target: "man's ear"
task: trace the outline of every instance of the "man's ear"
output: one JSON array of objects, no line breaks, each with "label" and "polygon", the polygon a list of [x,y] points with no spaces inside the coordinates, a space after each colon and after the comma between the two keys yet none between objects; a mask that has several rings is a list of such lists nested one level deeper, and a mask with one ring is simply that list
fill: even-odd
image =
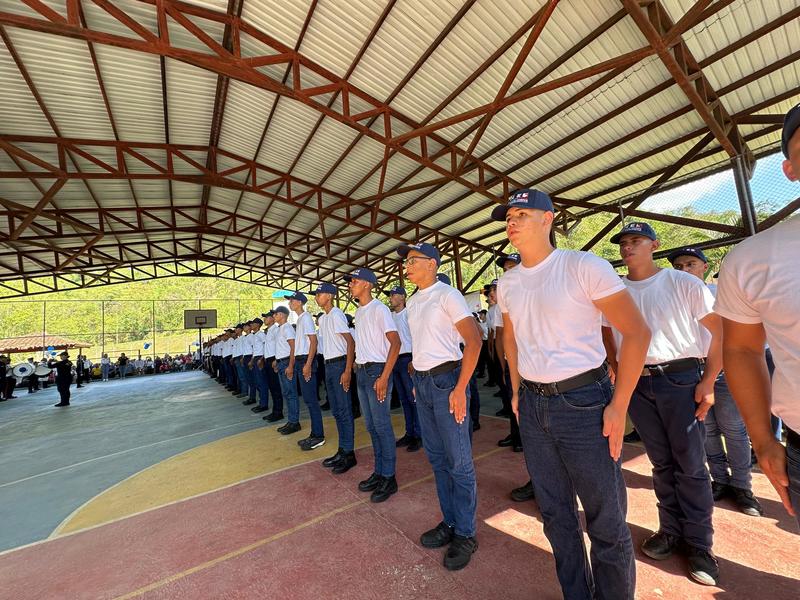
[{"label": "man's ear", "polygon": [[783,171],[787,179],[791,181],[798,181],[798,174],[795,173],[791,162],[788,159],[783,161],[782,166]]}]

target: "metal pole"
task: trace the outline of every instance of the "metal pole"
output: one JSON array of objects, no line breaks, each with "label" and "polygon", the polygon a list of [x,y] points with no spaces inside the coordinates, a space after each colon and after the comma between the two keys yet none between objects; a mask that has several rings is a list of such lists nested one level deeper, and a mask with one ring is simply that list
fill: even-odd
[{"label": "metal pole", "polygon": [[752,195],[752,191],[743,155],[737,155],[731,159],[733,170],[734,179],[738,196],[743,226],[747,235],[750,236],[757,234],[757,217]]},{"label": "metal pole", "polygon": [[151,328],[153,336],[153,358],[157,357],[156,348],[156,342],[155,319],[155,302],[153,299],[151,306]]},{"label": "metal pole", "polygon": [[101,358],[105,351],[105,301],[101,301]]},{"label": "metal pole", "polygon": [[43,315],[42,338],[42,351],[43,353],[47,345],[45,344],[46,338],[46,307],[47,301],[43,301]]}]

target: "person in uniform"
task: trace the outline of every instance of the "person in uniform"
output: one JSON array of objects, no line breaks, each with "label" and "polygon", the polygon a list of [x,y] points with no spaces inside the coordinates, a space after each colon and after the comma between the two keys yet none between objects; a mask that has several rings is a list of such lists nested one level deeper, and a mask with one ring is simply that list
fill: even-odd
[{"label": "person in uniform", "polygon": [[255,404],[256,390],[254,374],[250,368],[253,352],[252,342],[253,338],[251,333],[253,322],[248,321],[243,324],[242,330],[243,334],[239,339],[241,354],[238,370],[240,377],[240,390],[237,396],[245,398],[243,405]]},{"label": "person in uniform", "polygon": [[273,368],[273,363],[275,362],[277,334],[279,334],[280,328],[275,319],[275,311],[271,310],[266,313],[262,313],[265,327],[264,350],[266,368],[263,374],[267,381],[267,385],[272,399],[272,410],[270,414],[261,418],[270,423],[278,421],[283,419],[283,398],[281,385],[279,377]]},{"label": "person in uniform", "polygon": [[321,351],[325,365],[325,387],[337,428],[339,440],[339,447],[336,453],[322,462],[322,467],[331,468],[334,474],[341,474],[346,472],[357,464],[354,449],[354,424],[350,394],[352,383],[351,377],[355,353],[355,342],[351,333],[344,313],[333,305],[333,299],[337,292],[336,286],[331,283],[321,283],[314,292],[316,302],[323,312],[319,320],[320,338],[322,342]]},{"label": "person in uniform", "polygon": [[283,397],[287,405],[287,422],[276,430],[283,435],[289,435],[301,430],[301,426],[299,422],[299,408],[296,375],[294,368],[295,329],[288,321],[289,309],[283,305],[274,309],[275,320],[278,328],[276,339],[275,361],[272,366],[279,378]]},{"label": "person in uniform", "polygon": [[[511,406],[518,418],[525,459],[553,553],[563,596],[569,599],[633,600],[635,589],[635,564],[631,534],[626,522],[627,496],[619,462],[628,402],[643,365],[649,338],[648,327],[610,263],[590,253],[555,249],[550,242],[555,212],[549,195],[533,188],[515,191],[507,205],[496,206],[490,217],[505,222],[508,239],[521,254],[521,264],[503,275],[497,286],[497,301],[502,315],[505,352],[511,380]],[[603,315],[622,333],[619,367],[613,392],[607,369],[601,327]],[[583,507],[591,549],[588,560],[575,495]]]},{"label": "person in uniform", "polygon": [[38,377],[35,372],[36,364],[33,358],[29,357],[27,360],[27,364],[29,369],[28,382],[28,394],[34,393],[39,390]]},{"label": "person in uniform", "polygon": [[[797,257],[800,252],[800,215],[796,215],[740,243],[722,261],[714,310],[723,318],[723,348],[726,377],[749,434],[761,469],[775,489],[788,513],[795,516],[800,524],[800,319],[800,295],[797,291],[800,269]],[[791,183],[800,180],[800,103],[787,112],[782,130],[781,147],[785,159],[782,164],[784,174]],[[787,435],[785,448],[775,437],[771,421],[773,413],[783,420]],[[776,368],[771,385],[764,352],[764,342],[769,344]]]},{"label": "person in uniform", "polygon": [[[299,370],[298,378],[303,399],[308,409],[311,422],[311,431],[308,437],[297,442],[303,451],[309,451],[324,445],[325,440],[321,409],[318,396],[316,354],[318,350],[318,342],[313,315],[304,309],[308,299],[302,292],[296,292],[290,296],[286,297],[289,302],[289,307],[297,316],[295,335],[293,366]],[[286,376],[291,378],[290,373]]]},{"label": "person in uniform", "polygon": [[271,363],[269,366],[265,361],[266,332],[261,329],[264,323],[261,318],[256,317],[252,321],[252,329],[251,334],[253,337],[251,341],[252,351],[252,358],[249,364],[254,380],[254,387],[258,392],[258,404],[251,409],[252,412],[257,413],[263,412],[269,409],[269,393],[268,380],[265,374],[265,370],[271,370]]},{"label": "person in uniform", "polygon": [[56,407],[63,407],[70,406],[70,386],[72,382],[72,375],[73,365],[69,358],[68,352],[64,351],[59,354],[60,360],[49,360],[48,367],[56,369],[56,386],[60,396],[60,402],[54,405]]},{"label": "person in uniform", "polygon": [[[714,505],[709,474],[706,465],[704,420],[714,401],[714,385],[722,367],[720,317],[713,312],[713,296],[700,279],[678,270],[659,268],[652,257],[660,244],[650,224],[631,221],[610,239],[618,248],[629,273],[622,280],[653,333],[644,367],[632,396],[629,413],[653,466],[653,486],[658,501],[659,529],[642,543],[642,552],[654,560],[665,560],[678,549],[685,550],[690,578],[704,585],[716,585],[719,580],[719,565],[712,551],[713,541],[712,513]],[[613,369],[621,334],[612,324],[604,327],[604,339]],[[710,344],[704,340],[703,328],[711,334]]]},{"label": "person in uniform", "polygon": [[75,365],[76,375],[76,388],[81,388],[83,382],[85,378],[85,373],[84,366],[85,358],[79,350]]},{"label": "person in uniform", "polygon": [[419,288],[408,302],[408,322],[414,350],[413,377],[424,448],[432,467],[443,520],[435,527],[421,535],[420,542],[424,547],[433,548],[448,546],[443,562],[447,570],[458,570],[466,567],[478,546],[476,535],[477,486],[472,454],[468,386],[479,357],[481,344],[479,328],[474,321],[464,298],[456,289],[437,280],[436,271],[440,263],[439,251],[429,243],[402,244],[397,251],[404,260],[407,278]]},{"label": "person in uniform", "polygon": [[242,373],[241,359],[243,354],[242,347],[245,324],[240,322],[235,328],[232,350],[232,363],[235,374],[235,388],[231,393],[238,398],[242,398],[246,396],[247,382],[246,376]]},{"label": "person in uniform", "polygon": [[359,399],[367,430],[371,437],[374,455],[374,471],[367,479],[360,482],[358,487],[361,492],[371,492],[371,502],[382,502],[398,491],[395,471],[396,463],[396,449],[390,411],[390,402],[392,387],[392,371],[400,350],[401,342],[389,309],[372,295],[378,279],[369,268],[359,268],[343,278],[347,281],[350,294],[359,304],[355,314],[355,355]]}]

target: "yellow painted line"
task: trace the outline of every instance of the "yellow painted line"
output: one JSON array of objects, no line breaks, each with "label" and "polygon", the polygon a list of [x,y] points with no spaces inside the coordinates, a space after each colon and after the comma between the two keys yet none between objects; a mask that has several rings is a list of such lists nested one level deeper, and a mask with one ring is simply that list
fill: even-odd
[{"label": "yellow painted line", "polygon": [[[368,496],[317,516],[295,526],[234,550],[185,570],[164,578],[125,594],[114,598],[114,600],[128,600],[163,587],[169,584],[237,557],[309,527],[324,521],[358,506],[368,504]],[[400,490],[406,489],[432,479],[433,473],[400,486]],[[474,457],[474,462],[504,450],[504,448],[497,448]]]},{"label": "yellow painted line", "polygon": [[[272,427],[258,428],[202,445],[150,466],[102,492],[74,511],[51,534],[51,538],[96,526],[233,485],[246,480],[273,473],[333,454],[339,445],[334,418],[326,417],[324,426],[328,433],[325,446],[310,453],[301,450],[296,442],[307,435],[306,428],[293,435],[282,436]],[[356,429],[355,446],[359,447],[371,444],[371,440],[363,425],[363,420],[358,420]],[[393,415],[393,425],[399,432],[404,426],[403,415]]]}]

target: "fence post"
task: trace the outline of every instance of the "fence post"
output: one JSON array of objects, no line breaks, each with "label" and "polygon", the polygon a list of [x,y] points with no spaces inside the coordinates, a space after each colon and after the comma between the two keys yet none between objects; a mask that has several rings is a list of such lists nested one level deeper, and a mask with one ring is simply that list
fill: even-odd
[{"label": "fence post", "polygon": [[746,169],[743,155],[737,155],[731,159],[735,184],[741,212],[743,227],[745,229],[746,235],[751,236],[757,232],[757,217],[752,195],[752,191]]}]

